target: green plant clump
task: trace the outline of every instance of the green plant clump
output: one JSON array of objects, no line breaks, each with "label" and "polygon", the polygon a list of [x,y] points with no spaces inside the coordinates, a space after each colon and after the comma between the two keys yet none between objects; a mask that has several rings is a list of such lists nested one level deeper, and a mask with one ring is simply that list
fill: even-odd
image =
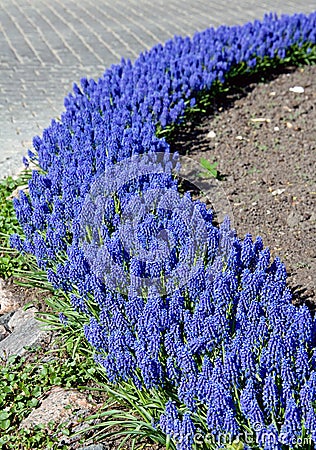
[{"label": "green plant clump", "polygon": [[10,176],[4,179],[0,180],[0,277],[5,279],[13,275],[15,269],[28,269],[27,259],[17,251],[10,248],[9,241],[9,236],[14,233],[21,233],[22,231],[21,227],[17,220],[12,201],[12,197],[14,192],[27,187],[27,182],[30,177],[30,173],[25,171],[25,172],[15,179]]},{"label": "green plant clump", "polygon": [[[38,407],[41,401],[53,387],[58,386],[68,389],[72,388],[87,387],[95,376],[96,370],[87,354],[83,355],[78,352],[74,356],[72,352],[73,342],[70,338],[65,344],[65,340],[60,340],[55,350],[43,353],[41,347],[29,349],[28,357],[10,356],[6,362],[0,362],[0,448],[4,450],[53,449],[65,449],[69,447],[61,444],[63,436],[71,434],[66,423],[51,423],[37,425],[31,428],[21,428],[21,423],[30,413],[33,409]],[[90,393],[88,399],[92,400]]]}]

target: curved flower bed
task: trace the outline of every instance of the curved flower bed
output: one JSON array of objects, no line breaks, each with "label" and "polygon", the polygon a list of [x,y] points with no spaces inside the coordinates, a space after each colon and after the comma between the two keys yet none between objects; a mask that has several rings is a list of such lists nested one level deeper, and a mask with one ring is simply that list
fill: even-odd
[{"label": "curved flower bed", "polygon": [[[241,448],[265,449],[298,448],[316,443],[316,395],[315,322],[306,306],[295,308],[291,303],[291,293],[286,284],[286,268],[277,257],[271,264],[269,251],[258,236],[254,242],[249,234],[239,240],[226,219],[218,229],[212,222],[212,214],[204,205],[180,193],[176,173],[178,155],[170,155],[168,143],[161,136],[167,126],[181,122],[186,112],[198,105],[206,92],[210,92],[232,75],[300,59],[312,60],[316,42],[316,12],[309,16],[299,15],[278,17],[271,15],[240,27],[222,27],[195,34],[192,39],[178,37],[143,54],[133,63],[126,61],[107,70],[98,82],[84,79],[65,100],[66,109],[60,121],[52,121],[51,126],[33,140],[34,151],[29,151],[29,158],[40,166],[29,181],[29,196],[21,192],[15,208],[25,236],[12,235],[11,244],[17,249],[35,256],[39,267],[47,271],[48,280],[65,294],[77,315],[83,319],[85,336],[95,350],[95,360],[103,366],[109,384],[132,387],[142,394],[139,399],[157,396],[160,400],[152,410],[153,428],[171,437],[170,445],[179,449],[219,448],[221,439],[231,437],[246,443],[245,433],[252,438],[252,444]],[[70,323],[73,316],[62,311],[61,320]],[[200,444],[196,439],[197,432],[204,436]]]}]

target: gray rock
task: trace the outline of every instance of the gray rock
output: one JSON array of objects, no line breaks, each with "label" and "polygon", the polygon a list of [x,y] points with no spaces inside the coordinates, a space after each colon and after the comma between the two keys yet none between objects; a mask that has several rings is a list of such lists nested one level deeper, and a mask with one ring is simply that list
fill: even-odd
[{"label": "gray rock", "polygon": [[37,311],[37,309],[33,307],[26,310],[22,309],[24,308],[19,308],[12,316],[8,322],[7,326],[10,331],[12,331],[20,327],[30,319],[35,318],[35,314]]},{"label": "gray rock", "polygon": [[9,312],[0,316],[0,325],[2,325],[6,327],[7,326],[9,321],[14,313],[13,311],[11,312]]},{"label": "gray rock", "polygon": [[43,325],[39,321],[35,319],[33,311],[33,316],[29,317],[23,321],[20,320],[17,327],[14,327],[13,332],[8,336],[0,342],[0,358],[3,357],[5,358],[11,355],[23,355],[26,351],[25,347],[29,347],[37,344],[48,335],[49,331],[43,330]]},{"label": "gray rock", "polygon": [[5,327],[5,326],[0,324],[0,341],[1,341],[6,338],[9,334],[9,333]]},{"label": "gray rock", "polygon": [[309,220],[311,223],[315,223],[316,221],[316,213],[314,212],[313,211],[309,219]]},{"label": "gray rock", "polygon": [[62,423],[72,419],[76,410],[83,410],[90,414],[93,407],[88,401],[85,395],[73,389],[65,389],[58,386],[54,386],[50,390],[46,398],[43,400],[38,408],[32,410],[30,414],[20,423],[20,428],[28,429],[35,425],[44,424],[54,421],[57,423]]}]

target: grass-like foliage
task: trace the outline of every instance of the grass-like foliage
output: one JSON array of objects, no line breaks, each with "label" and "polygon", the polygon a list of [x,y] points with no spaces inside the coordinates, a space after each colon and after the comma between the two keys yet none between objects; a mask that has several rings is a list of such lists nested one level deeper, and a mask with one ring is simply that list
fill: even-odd
[{"label": "grass-like foliage", "polygon": [[10,248],[9,241],[10,236],[14,233],[22,233],[23,231],[16,217],[12,201],[13,195],[17,196],[18,188],[21,190],[27,188],[27,183],[31,175],[28,171],[24,171],[19,177],[14,178],[8,177],[0,181],[0,278],[6,278],[11,277],[16,269],[27,269],[27,264],[24,257],[15,250]]},{"label": "grass-like foliage", "polygon": [[54,348],[44,354],[41,347],[29,349],[28,357],[11,356],[7,362],[0,362],[0,447],[5,450],[26,449],[66,449],[70,446],[61,444],[64,436],[69,436],[69,423],[57,423],[53,422],[41,424],[31,428],[23,428],[22,423],[23,419],[27,417],[31,410],[39,406],[42,398],[49,394],[50,389],[59,386],[66,389],[73,388],[74,385],[87,387],[96,376],[97,370],[93,366],[86,351],[84,355],[77,352],[75,356],[72,351],[74,343],[72,336],[68,339],[60,338],[54,344]]},{"label": "grass-like foliage", "polygon": [[[105,378],[104,388],[110,397],[127,405],[127,411],[119,410],[110,402],[103,414],[105,421],[98,431],[102,437],[117,433],[132,439],[133,446],[145,436],[176,450],[229,448],[263,450],[312,448],[316,442],[316,395],[315,322],[306,306],[295,308],[291,302],[291,293],[286,284],[286,268],[277,257],[273,262],[260,237],[239,239],[226,220],[217,228],[213,223],[213,214],[201,203],[180,192],[178,182],[178,155],[170,155],[168,141],[172,129],[185,121],[189,114],[202,110],[216,92],[224,92],[235,77],[258,71],[267,71],[284,64],[314,63],[316,55],[316,14],[283,16],[268,15],[263,20],[237,27],[221,27],[194,34],[193,39],[177,37],[141,55],[134,64],[125,60],[107,70],[98,82],[84,79],[65,100],[66,109],[59,121],[53,121],[42,137],[35,136],[29,158],[39,166],[28,183],[29,191],[13,201],[22,232],[11,236],[11,245],[23,254],[33,254],[40,270],[46,271],[48,280],[59,294],[51,304],[66,330],[80,330],[94,350],[94,359]],[[213,177],[217,177],[216,166],[204,162],[204,166]],[[57,323],[53,313],[48,320]]]}]

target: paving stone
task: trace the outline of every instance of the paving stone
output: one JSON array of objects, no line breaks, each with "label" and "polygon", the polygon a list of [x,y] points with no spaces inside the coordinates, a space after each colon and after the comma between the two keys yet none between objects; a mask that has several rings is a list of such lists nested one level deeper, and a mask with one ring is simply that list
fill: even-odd
[{"label": "paving stone", "polygon": [[308,13],[315,10],[315,0],[297,1],[268,0],[264,2],[255,2],[248,0],[224,0],[220,2],[213,0],[201,0],[194,2],[190,0],[144,0],[92,0],[53,2],[46,0],[39,2],[32,2],[3,0],[0,4],[1,67],[0,72],[0,119],[1,123],[0,144],[0,178],[17,172],[21,167],[21,160],[31,146],[33,136],[41,134],[53,118],[59,117],[64,108],[63,99],[71,89],[73,82],[79,82],[82,77],[86,76],[98,79],[108,67],[119,62],[122,57],[135,60],[140,53],[158,43],[162,43],[176,35],[191,35],[210,26],[241,24],[254,19],[262,19],[263,15],[271,11],[290,14],[298,12]]}]

